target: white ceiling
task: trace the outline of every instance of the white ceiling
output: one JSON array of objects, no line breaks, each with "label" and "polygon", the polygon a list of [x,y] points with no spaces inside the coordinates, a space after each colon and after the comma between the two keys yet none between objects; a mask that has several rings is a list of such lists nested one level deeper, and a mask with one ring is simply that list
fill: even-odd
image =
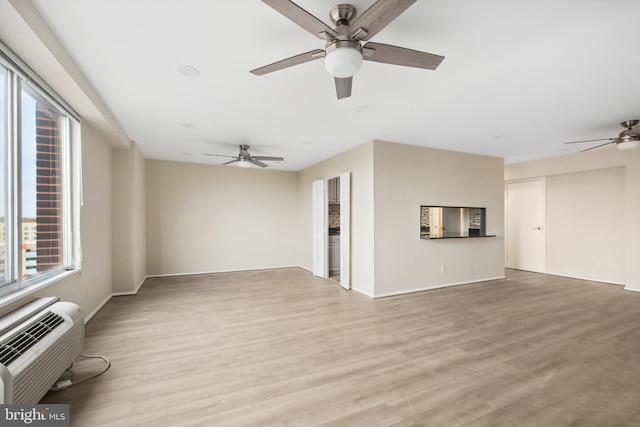
[{"label": "white ceiling", "polygon": [[[333,79],[318,60],[259,77],[249,74],[249,70],[304,52],[324,47],[323,42],[258,0],[215,1],[202,0],[32,0],[132,140],[137,143],[147,158],[216,164],[225,160],[200,153],[237,154],[239,144],[250,144],[252,155],[283,156],[286,162],[272,164],[271,169],[298,170],[374,139],[501,157],[510,163],[568,154],[591,146],[587,144],[563,145],[563,141],[615,137],[622,130],[619,121],[640,118],[640,55],[636,46],[640,0],[485,0],[419,0],[371,40],[446,56],[436,71],[366,62],[354,79],[352,97],[337,101]],[[300,0],[296,3],[331,26],[327,15],[336,0]],[[186,64],[201,71],[198,77],[187,77],[177,70]],[[351,0],[361,13],[375,0]],[[357,111],[359,106],[368,106],[366,113]]]}]

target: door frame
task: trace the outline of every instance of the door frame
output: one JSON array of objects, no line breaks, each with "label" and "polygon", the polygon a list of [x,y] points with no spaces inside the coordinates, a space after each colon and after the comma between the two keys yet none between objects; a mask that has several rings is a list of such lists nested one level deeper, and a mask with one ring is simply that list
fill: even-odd
[{"label": "door frame", "polygon": [[539,192],[540,202],[540,206],[538,206],[540,218],[540,223],[539,225],[541,233],[540,251],[537,255],[540,259],[540,268],[522,268],[523,270],[544,273],[546,272],[546,181],[544,177],[537,177],[528,179],[505,181],[505,267],[520,269],[516,267],[509,266],[510,262],[509,257],[509,243],[511,239],[510,227],[511,223],[510,219],[516,214],[510,211],[509,189],[509,185],[536,182],[540,184]]},{"label": "door frame", "polygon": [[[329,278],[328,257],[328,179],[312,181],[312,217],[313,239],[312,245],[313,251],[313,273],[317,277]],[[350,172],[345,172],[338,175],[340,183],[340,285],[345,289],[350,289],[350,264],[351,208],[351,185]]]},{"label": "door frame", "polygon": [[326,180],[317,180],[312,183],[312,218],[313,240],[313,253],[312,274],[319,277],[328,278],[328,206],[327,202],[328,198]]}]

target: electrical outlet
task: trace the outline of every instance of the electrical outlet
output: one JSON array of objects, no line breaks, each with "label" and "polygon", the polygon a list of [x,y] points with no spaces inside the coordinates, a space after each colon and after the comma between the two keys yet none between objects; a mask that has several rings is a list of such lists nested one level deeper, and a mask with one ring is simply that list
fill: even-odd
[{"label": "electrical outlet", "polygon": [[441,273],[447,272],[446,271],[446,265],[441,265],[441,269],[440,267]]}]

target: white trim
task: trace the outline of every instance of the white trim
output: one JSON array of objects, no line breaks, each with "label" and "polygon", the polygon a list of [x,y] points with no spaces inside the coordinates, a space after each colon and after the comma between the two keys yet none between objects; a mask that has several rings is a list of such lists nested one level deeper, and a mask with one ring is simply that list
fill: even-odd
[{"label": "white trim", "polygon": [[113,294],[107,296],[103,302],[96,307],[92,312],[85,317],[84,321],[87,323],[103,308],[106,303],[110,301],[113,296]]},{"label": "white trim", "polygon": [[132,291],[129,291],[115,292],[111,294],[112,297],[127,296],[133,296],[137,295],[138,291],[136,290]]},{"label": "white trim", "polygon": [[119,296],[132,296],[137,294],[139,290],[145,282],[150,276],[145,276],[139,284],[134,291],[126,292],[120,292],[112,293],[108,296],[106,298],[101,304],[88,315],[85,318],[85,322],[90,321],[111,299],[111,298]]},{"label": "white trim", "polygon": [[[594,279],[586,277],[568,275],[564,274],[555,273],[551,272],[546,272],[548,273],[540,273],[542,274],[546,274],[551,275],[568,278],[581,280],[601,283],[606,284],[619,285],[624,286],[625,284],[620,282],[606,281],[608,280],[598,279]],[[523,271],[528,271],[526,270],[520,270]],[[539,272],[535,272],[533,273],[537,273]]]},{"label": "white trim", "polygon": [[12,292],[10,292],[0,298],[0,308],[7,306],[27,296],[37,292],[63,279],[65,279],[75,274],[79,274],[82,269],[77,269],[73,270],[66,270],[56,275],[46,279]]},{"label": "white trim", "polygon": [[329,274],[328,263],[328,191],[327,180],[317,180],[312,182],[312,267],[312,274],[318,277],[328,278]]},{"label": "white trim", "polygon": [[497,276],[495,277],[485,278],[468,281],[458,282],[439,285],[429,287],[419,288],[409,290],[379,294],[373,296],[374,299],[395,296],[425,291],[443,288],[462,285],[465,285],[490,281],[504,279],[507,277],[505,276]]},{"label": "white trim", "polygon": [[640,292],[640,289],[633,288],[628,286],[625,286],[624,290],[630,291],[633,292]]},{"label": "white trim", "polygon": [[112,296],[126,296],[137,295],[137,294],[142,286],[148,278],[153,277],[151,276],[145,276],[142,280],[133,291],[129,291],[117,292],[112,293]]},{"label": "white trim", "polygon": [[362,290],[352,287],[351,286],[351,290],[355,291],[359,293],[372,299],[376,298],[373,295],[366,292]]},{"label": "white trim", "polygon": [[340,278],[340,283],[343,288],[347,290],[351,289],[351,248],[350,244],[351,240],[351,187],[350,172],[344,172],[339,175],[340,191]]},{"label": "white trim", "polygon": [[[287,268],[302,268],[297,265],[289,265],[287,266],[265,267],[252,268],[246,269],[224,270],[218,270],[195,272],[171,273],[166,274],[150,275],[146,276],[145,280],[148,278],[153,278],[168,277],[177,276],[200,275],[208,274],[225,273],[229,273],[251,271],[267,270]],[[304,268],[302,269],[310,271]]]}]

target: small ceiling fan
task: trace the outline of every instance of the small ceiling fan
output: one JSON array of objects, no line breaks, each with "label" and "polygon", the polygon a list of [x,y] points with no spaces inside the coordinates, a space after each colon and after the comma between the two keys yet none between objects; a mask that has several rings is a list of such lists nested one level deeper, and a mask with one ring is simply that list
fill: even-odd
[{"label": "small ceiling fan", "polygon": [[240,148],[238,156],[233,156],[203,153],[203,155],[211,156],[232,158],[232,160],[221,164],[225,165],[237,162],[239,167],[246,168],[251,167],[251,163],[252,164],[259,166],[263,168],[268,167],[268,165],[262,161],[284,161],[284,157],[258,156],[251,156],[249,152],[249,145],[240,145],[239,148]]},{"label": "small ceiling fan", "polygon": [[610,144],[615,144],[618,149],[623,150],[636,148],[640,148],[640,129],[634,129],[640,122],[639,120],[626,120],[619,124],[626,129],[620,133],[617,138],[610,138],[596,139],[577,141],[566,142],[563,144],[570,144],[601,141],[609,141],[607,142],[581,151],[587,151]]},{"label": "small ceiling fan", "polygon": [[369,42],[363,45],[361,43],[370,39],[418,0],[378,0],[362,14],[356,18],[357,13],[354,6],[347,4],[340,4],[332,7],[329,17],[336,28],[332,28],[290,0],[261,0],[265,3],[304,29],[326,42],[325,49],[317,49],[304,53],[249,71],[258,76],[324,57],[325,67],[334,77],[338,100],[351,96],[353,75],[358,71],[364,60],[434,70],[435,70],[445,57],[437,55],[385,44]]}]

